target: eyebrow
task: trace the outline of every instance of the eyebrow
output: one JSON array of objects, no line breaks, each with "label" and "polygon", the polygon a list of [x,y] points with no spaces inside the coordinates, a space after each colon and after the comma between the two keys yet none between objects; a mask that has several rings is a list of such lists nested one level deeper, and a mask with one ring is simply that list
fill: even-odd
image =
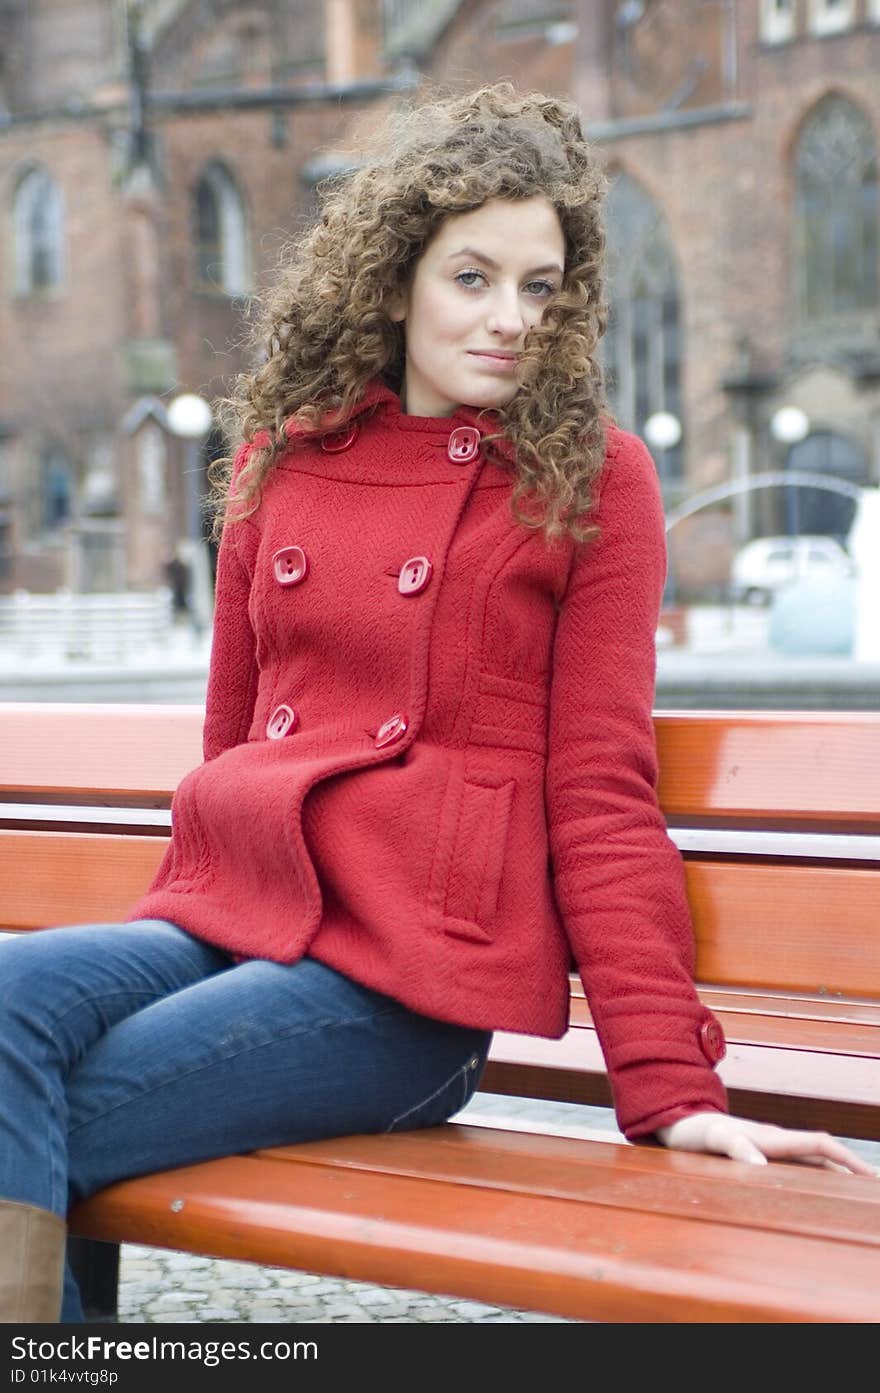
[{"label": "eyebrow", "polygon": [[[451,254],[447,259],[453,259],[460,256],[467,255],[481,261],[494,270],[500,270],[499,264],[484,253],[469,247],[464,247]],[[556,263],[548,263],[548,264],[532,268],[524,274],[528,275],[541,273],[556,272],[561,275],[564,270]]]}]

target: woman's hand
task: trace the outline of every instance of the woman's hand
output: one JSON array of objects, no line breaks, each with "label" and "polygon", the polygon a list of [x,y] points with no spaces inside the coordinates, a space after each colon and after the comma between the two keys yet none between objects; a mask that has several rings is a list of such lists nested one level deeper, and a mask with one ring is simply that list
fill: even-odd
[{"label": "woman's hand", "polygon": [[757,1165],[766,1164],[768,1159],[796,1160],[874,1177],[880,1177],[880,1173],[836,1139],[825,1132],[798,1131],[729,1116],[714,1112],[694,1113],[668,1126],[657,1128],[657,1136],[666,1148],[719,1154]]}]

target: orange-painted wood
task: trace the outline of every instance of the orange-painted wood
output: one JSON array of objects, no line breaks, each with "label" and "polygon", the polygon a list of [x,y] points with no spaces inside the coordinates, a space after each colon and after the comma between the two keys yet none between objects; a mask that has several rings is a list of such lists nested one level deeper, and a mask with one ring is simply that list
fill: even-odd
[{"label": "orange-painted wood", "polygon": [[[671,821],[700,823],[705,817],[766,824],[769,816],[780,828],[791,822],[811,829],[880,828],[880,713],[730,712],[666,712],[655,714],[661,775],[661,801]],[[114,797],[129,793],[135,801],[167,802],[183,775],[201,761],[201,729],[205,711],[200,706],[179,706],[4,703],[4,738],[0,769],[0,791],[9,795],[86,793]]]},{"label": "orange-painted wood", "polygon": [[[702,1157],[697,1166],[681,1162],[681,1153],[670,1153],[672,1161],[658,1161],[656,1148],[635,1146],[621,1150],[614,1142],[597,1142],[584,1157],[576,1140],[534,1133],[489,1129],[460,1123],[395,1135],[391,1147],[384,1135],[366,1135],[262,1149],[254,1153],[256,1158],[466,1184],[583,1202],[595,1198],[597,1178],[603,1180],[602,1203],[620,1208],[693,1217],[695,1196],[699,1203],[698,1219],[857,1242],[880,1247],[880,1199],[871,1187],[835,1172],[833,1185],[825,1183],[832,1173],[787,1165],[763,1171],[742,1198],[729,1183],[729,1170],[717,1164],[717,1158]],[[791,1192],[799,1197],[796,1219],[787,1207]]]},{"label": "orange-painted wood", "polygon": [[827,865],[814,866],[701,859],[687,861],[687,889],[697,942],[697,975],[702,982],[789,990],[817,995],[840,993],[861,998],[880,998],[880,948],[878,940],[878,872],[874,868]]},{"label": "orange-painted wood", "polygon": [[[880,998],[880,954],[877,950],[877,875],[873,870],[845,865],[814,867],[700,859],[688,863],[688,891],[697,942],[697,971],[700,982]],[[0,882],[17,885],[16,894],[4,897],[0,910],[6,928],[28,928],[75,922],[96,922],[121,917],[148,885],[167,843],[164,836],[0,830]]]},{"label": "orange-painted wood", "polygon": [[668,819],[699,824],[707,816],[768,826],[768,814],[780,828],[788,822],[823,830],[876,830],[880,822],[880,713],[749,712],[665,713],[654,715],[660,765],[660,798]]},{"label": "orange-painted wood", "polygon": [[[75,1212],[74,1231],[103,1239],[141,1242],[445,1292],[587,1319],[634,1321],[877,1321],[880,1186],[870,1180],[793,1166],[737,1167],[734,1186],[730,1161],[563,1138],[538,1137],[453,1124],[430,1132],[333,1140],[185,1168],[111,1187]],[[880,1140],[880,955],[876,950],[876,866],[693,855],[685,858],[703,998],[721,1018],[730,1047],[720,1068],[734,1110],[742,1115]],[[853,713],[666,713],[656,716],[664,809],[672,822],[880,833],[880,715]],[[0,766],[0,800],[165,807],[182,775],[202,758],[200,707],[7,706]],[[0,830],[1,915],[12,929],[122,918],[151,878],[168,842],[165,834],[134,828],[85,832],[18,830]],[[572,1028],[560,1042],[497,1033],[481,1087],[487,1091],[608,1104],[607,1077],[580,983],[572,978]]]},{"label": "orange-painted wood", "polygon": [[[748,1116],[773,1117],[855,1136],[880,1137],[880,1002],[852,998],[844,1003],[831,996],[787,997],[779,990],[787,985],[837,992],[854,987],[865,993],[876,987],[870,972],[876,971],[874,874],[860,867],[785,867],[699,860],[688,867],[702,974],[715,969],[716,978],[700,992],[718,1013],[731,1047],[721,1072],[739,1111]],[[3,897],[2,927],[17,930],[68,923],[109,922],[124,918],[155,870],[167,844],[165,837],[0,831],[0,882],[17,888]],[[484,1084],[486,1090],[604,1105],[610,1102],[603,1061],[579,983],[573,978],[572,1029],[561,1042],[497,1034]],[[724,972],[743,980],[742,963],[777,996],[768,999],[718,988]],[[808,978],[810,962],[825,981]],[[834,948],[823,962],[823,943]],[[770,876],[774,889],[764,893]]]},{"label": "orange-painted wood", "polygon": [[169,843],[166,837],[4,830],[0,832],[0,884],[5,888],[0,898],[0,928],[18,930],[73,924],[116,922],[124,918],[150,881]]},{"label": "orange-painted wood", "polygon": [[125,794],[134,804],[165,805],[184,774],[202,762],[201,737],[204,709],[195,705],[47,704],[3,703],[4,742],[0,759],[0,789],[5,799],[24,794],[95,794],[95,802]]},{"label": "orange-painted wood", "polygon": [[399,1283],[583,1319],[648,1322],[872,1322],[879,1319],[880,1187],[866,1178],[809,1174],[792,1166],[738,1167],[733,1187],[729,1160],[651,1151],[631,1165],[632,1150],[598,1142],[529,1136],[454,1125],[401,1137],[353,1138],[189,1167],[113,1186],[73,1212],[72,1230],[91,1237],[173,1247],[385,1283]]},{"label": "orange-painted wood", "polygon": [[[880,1056],[799,1048],[795,1040],[769,1045],[759,1042],[730,1041],[726,1058],[717,1066],[732,1099],[737,1097],[736,1111],[761,1120],[773,1120],[773,1109],[785,1107],[785,1117],[807,1127],[819,1127],[847,1136],[880,1140]],[[494,1037],[487,1068],[480,1083],[485,1091],[605,1106],[611,1101],[600,1048],[594,1029],[575,1025],[558,1041],[497,1031]],[[755,1035],[763,1033],[756,1024]]]},{"label": "orange-painted wood", "polygon": [[[724,1016],[726,1023],[725,1034],[728,1039],[757,1039],[767,1043],[781,1043],[778,1031],[791,1029],[785,1038],[794,1043],[832,1052],[877,1054],[880,1029],[880,1003],[850,998],[820,998],[794,994],[772,993],[758,995],[736,988],[700,987],[701,999],[717,1014]],[[579,979],[570,977],[572,1024],[591,1025],[592,1020]]]}]

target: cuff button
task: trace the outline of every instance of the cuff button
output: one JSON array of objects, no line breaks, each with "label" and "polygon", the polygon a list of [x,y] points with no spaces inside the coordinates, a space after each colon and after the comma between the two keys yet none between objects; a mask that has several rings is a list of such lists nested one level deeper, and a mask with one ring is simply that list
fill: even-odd
[{"label": "cuff button", "polygon": [[710,1063],[716,1064],[726,1056],[726,1044],[722,1028],[716,1020],[712,1019],[704,1021],[700,1028],[699,1034],[700,1044],[703,1052]]}]

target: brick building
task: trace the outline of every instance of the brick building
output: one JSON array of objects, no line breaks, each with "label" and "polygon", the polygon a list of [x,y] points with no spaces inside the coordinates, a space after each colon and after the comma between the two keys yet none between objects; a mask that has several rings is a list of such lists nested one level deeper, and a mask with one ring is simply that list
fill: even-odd
[{"label": "brick building", "polygon": [[[651,436],[669,507],[708,488],[773,468],[815,470],[856,483],[880,481],[880,298],[878,294],[877,142],[880,137],[880,0],[340,0],[0,0],[0,343],[0,589],[150,587],[161,578],[163,559],[189,529],[184,449],[168,428],[166,404],[180,390],[215,398],[247,360],[240,341],[248,297],[275,262],[286,234],[314,216],[316,180],[352,162],[352,137],[427,77],[470,84],[499,77],[575,98],[613,180],[609,208],[613,318],[604,353],[620,421]],[[776,489],[725,498],[672,531],[674,574],[683,593],[723,583],[732,546],[754,532],[819,531],[845,535],[854,504],[827,491]],[[770,427],[781,407],[801,409],[794,419],[799,440],[775,440]]]}]

